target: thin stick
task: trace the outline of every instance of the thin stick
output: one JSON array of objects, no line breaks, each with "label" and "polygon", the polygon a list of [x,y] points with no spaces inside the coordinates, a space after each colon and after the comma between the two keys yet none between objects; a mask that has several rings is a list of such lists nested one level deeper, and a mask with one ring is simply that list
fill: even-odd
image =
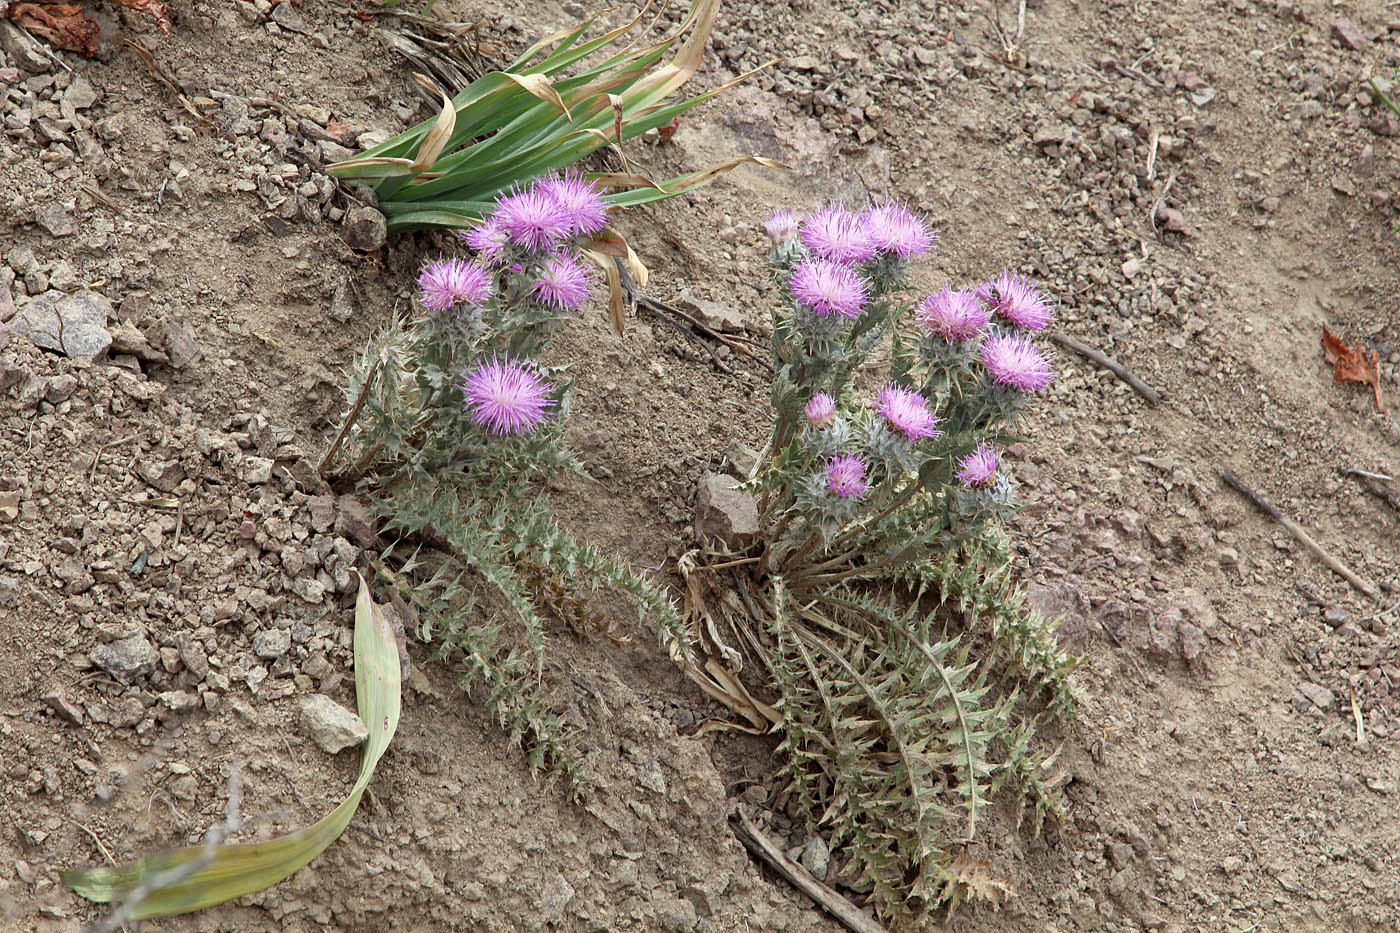
[{"label": "thin stick", "polygon": [[1346,476],[1357,476],[1382,482],[1391,482],[1394,478],[1385,474],[1363,470],[1356,468],[1348,468],[1343,471]]},{"label": "thin stick", "polygon": [[103,844],[95,832],[84,824],[73,821],[75,825],[84,831],[92,840],[96,846],[110,865],[116,866],[116,862],[110,852]]},{"label": "thin stick", "polygon": [[129,435],[129,436],[110,442],[101,446],[94,455],[94,459],[90,472],[89,480],[90,486],[95,480],[95,473],[102,453],[109,449],[123,445],[136,439],[136,435]]},{"label": "thin stick", "polygon": [[740,810],[736,811],[730,823],[731,829],[744,846],[800,891],[811,899],[845,927],[855,933],[887,933],[886,928],[861,912],[848,900],[815,878],[799,864],[793,861],[759,830],[757,826]]},{"label": "thin stick", "polygon": [[743,344],[729,338],[672,305],[644,295],[637,295],[636,302],[661,315],[673,315],[682,319],[707,335],[723,343],[736,353],[740,353],[759,363],[771,372],[773,368],[771,364]]},{"label": "thin stick", "polygon": [[1325,550],[1301,527],[1265,500],[1230,471],[1222,468],[1221,475],[1225,482],[1246,498],[1262,511],[1278,522],[1331,569],[1373,600],[1377,596],[1377,591],[1373,585],[1356,574]]},{"label": "thin stick", "polygon": [[1379,474],[1372,474],[1359,470],[1347,470],[1346,475],[1359,477],[1364,488],[1373,495],[1383,500],[1398,512],[1400,512],[1400,494],[1387,485],[1389,478],[1381,479]]},{"label": "thin stick", "polygon": [[1125,382],[1147,401],[1149,405],[1155,407],[1162,402],[1161,394],[1145,383],[1123,364],[1074,338],[1062,333],[1053,332],[1048,335],[1056,343],[1078,354],[1108,370]]},{"label": "thin stick", "polygon": [[366,401],[367,395],[379,367],[380,360],[376,359],[372,365],[366,377],[359,393],[338,434],[323,456],[317,467],[317,473],[323,475],[356,420]]}]

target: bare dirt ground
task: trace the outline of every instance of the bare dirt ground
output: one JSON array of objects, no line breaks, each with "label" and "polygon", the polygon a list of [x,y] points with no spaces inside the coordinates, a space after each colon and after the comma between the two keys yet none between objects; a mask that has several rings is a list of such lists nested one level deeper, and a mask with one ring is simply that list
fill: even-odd
[{"label": "bare dirt ground", "polygon": [[[1392,589],[1369,601],[1219,480],[1228,467],[1368,581],[1400,586],[1400,509],[1341,469],[1400,471],[1400,424],[1359,386],[1335,384],[1320,352],[1321,325],[1379,351],[1384,401],[1400,400],[1400,124],[1365,87],[1372,76],[1400,86],[1400,8],[1393,3],[1042,0],[1024,7],[976,2],[839,3],[726,3],[702,82],[710,85],[781,55],[787,60],[683,122],[669,143],[634,146],[635,162],[660,176],[746,152],[786,160],[793,172],[742,169],[694,195],[627,215],[619,224],[653,270],[655,295],[720,301],[759,333],[768,311],[758,219],[769,209],[894,194],[927,212],[943,239],[920,275],[928,288],[978,281],[1008,265],[1037,276],[1061,302],[1059,329],[1122,361],[1164,397],[1157,407],[1070,351],[1012,466],[1026,506],[1014,522],[1026,581],[1083,660],[1084,711],[1057,741],[1069,819],[1035,838],[1001,812],[971,849],[1017,892],[1008,906],[962,908],[948,926],[959,931],[1376,931],[1400,929],[1400,617]],[[298,725],[298,701],[319,690],[351,707],[349,572],[369,538],[358,513],[321,484],[313,466],[341,418],[344,365],[394,310],[407,307],[415,264],[446,241],[406,236],[366,252],[340,221],[348,204],[317,170],[370,130],[393,132],[424,116],[401,61],[342,4],[174,1],[168,39],[141,17],[109,12],[100,57],[50,56],[8,31],[0,48],[0,313],[76,293],[115,342],[92,364],[37,348],[16,330],[0,356],[0,606],[0,928],[73,930],[98,913],[56,884],[56,870],[194,840],[222,817],[228,769],[240,760],[253,834],[304,825],[330,808],[354,779],[355,753],[326,756]],[[445,670],[419,658],[398,735],[351,830],[319,860],[270,892],[150,929],[809,930],[835,925],[748,858],[725,824],[738,797],[760,812],[777,794],[768,742],[687,735],[713,709],[670,668],[652,633],[633,626],[626,645],[556,633],[567,661],[552,672],[593,735],[587,766],[598,782],[582,808],[529,768]],[[737,442],[758,447],[767,423],[763,371],[640,312],[619,340],[599,311],[578,321],[558,354],[578,361],[572,440],[594,476],[554,490],[569,526],[640,565],[659,568],[689,545],[693,483]],[[579,17],[577,4],[500,6],[450,0],[437,15],[483,23],[482,39],[507,52]],[[145,42],[183,101],[121,39]]]}]

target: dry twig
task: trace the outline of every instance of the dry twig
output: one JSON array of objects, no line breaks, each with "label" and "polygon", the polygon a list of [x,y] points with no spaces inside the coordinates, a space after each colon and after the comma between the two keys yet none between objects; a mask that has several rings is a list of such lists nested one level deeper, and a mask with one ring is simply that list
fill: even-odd
[{"label": "dry twig", "polygon": [[1262,511],[1278,522],[1325,564],[1370,598],[1376,598],[1377,592],[1375,586],[1356,574],[1325,550],[1301,527],[1264,499],[1230,471],[1222,468],[1221,475],[1225,482],[1237,491]]},{"label": "dry twig", "polygon": [[1070,336],[1052,331],[1049,336],[1056,343],[1080,355],[1115,374],[1137,392],[1152,406],[1158,406],[1162,399],[1160,394],[1145,383],[1120,362]]},{"label": "dry twig", "polygon": [[887,933],[884,927],[859,910],[845,898],[814,877],[799,864],[793,861],[775,844],[764,835],[742,810],[737,809],[729,825],[737,838],[755,855],[844,926],[855,933]]}]

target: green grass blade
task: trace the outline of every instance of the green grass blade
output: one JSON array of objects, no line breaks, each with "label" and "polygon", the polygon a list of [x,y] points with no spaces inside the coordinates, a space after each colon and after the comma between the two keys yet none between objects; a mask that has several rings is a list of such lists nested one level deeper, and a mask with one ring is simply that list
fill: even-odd
[{"label": "green grass blade", "polygon": [[191,912],[271,887],[317,857],[342,834],[349,824],[381,758],[392,739],[399,720],[401,701],[399,655],[392,630],[362,579],[357,601],[354,643],[356,691],[359,714],[370,732],[362,751],[360,774],[348,797],[329,814],[313,825],[265,843],[218,846],[210,858],[201,844],[152,855],[122,866],[79,869],[61,872],[60,879],[82,897],[104,903],[124,899],[146,881],[159,874],[208,860],[185,878],[155,890],[128,909],[128,918],[134,920]]}]

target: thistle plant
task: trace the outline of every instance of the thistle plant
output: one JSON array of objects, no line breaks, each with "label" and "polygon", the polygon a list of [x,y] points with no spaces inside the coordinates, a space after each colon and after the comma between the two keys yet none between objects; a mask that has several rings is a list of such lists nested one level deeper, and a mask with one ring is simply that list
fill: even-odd
[{"label": "thistle plant", "polygon": [[369,497],[383,536],[392,541],[377,566],[416,611],[419,638],[459,666],[465,686],[479,691],[500,723],[529,750],[532,764],[557,768],[576,779],[581,777],[552,699],[548,619],[569,623],[579,633],[619,634],[588,607],[603,589],[626,593],[643,617],[659,618],[666,630],[680,634],[681,626],[668,598],[626,567],[566,535],[552,517],[542,488],[558,471],[580,469],[562,441],[571,391],[566,366],[545,364],[539,356],[570,315],[582,308],[594,287],[594,273],[579,254],[607,218],[597,187],[573,174],[553,174],[502,193],[480,224],[460,234],[469,256],[444,256],[426,263],[419,272],[416,314],[393,324],[353,366],[347,426],[325,459],[345,458],[341,482],[357,481]]},{"label": "thistle plant", "polygon": [[[1052,362],[1033,338],[1053,321],[1052,303],[1034,284],[1009,271],[973,287],[917,294],[910,283],[911,263],[937,239],[904,203],[882,202],[855,211],[835,203],[804,217],[785,210],[768,217],[769,264],[782,297],[772,316],[774,430],[747,486],[758,498],[761,531],[750,549],[692,563],[691,592],[721,586],[720,566],[740,599],[691,599],[692,617],[716,654],[733,662],[742,655],[722,640],[718,616],[729,608],[730,630],[769,674],[795,813],[829,835],[846,862],[841,881],[871,890],[881,913],[902,923],[920,922],[935,907],[971,892],[952,849],[974,840],[979,812],[996,789],[1014,785],[1039,818],[1059,811],[1043,772],[1051,759],[1035,743],[1037,710],[1071,713],[1077,696],[1068,675],[1072,665],[1043,621],[1029,613],[1010,573],[1010,552],[999,524],[1013,507],[1012,483],[999,461],[1029,405],[1053,380]],[[888,352],[888,365],[873,362],[877,349]]]}]

